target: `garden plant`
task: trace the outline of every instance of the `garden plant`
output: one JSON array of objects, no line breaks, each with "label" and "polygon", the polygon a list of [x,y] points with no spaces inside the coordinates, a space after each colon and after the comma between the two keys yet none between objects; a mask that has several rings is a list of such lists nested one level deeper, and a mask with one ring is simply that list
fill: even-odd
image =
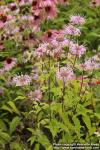
[{"label": "garden plant", "polygon": [[100,149],[99,145],[100,143],[100,0],[1,0],[0,3],[0,150],[51,150],[60,149],[58,150],[67,149],[82,149],[86,150],[93,149]]}]

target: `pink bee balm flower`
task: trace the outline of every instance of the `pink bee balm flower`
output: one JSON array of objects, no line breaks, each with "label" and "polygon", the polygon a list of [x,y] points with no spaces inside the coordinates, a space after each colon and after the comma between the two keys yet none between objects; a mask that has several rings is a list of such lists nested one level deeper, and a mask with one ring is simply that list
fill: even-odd
[{"label": "pink bee balm flower", "polygon": [[90,59],[88,60],[83,64],[81,64],[81,67],[85,70],[87,71],[95,69],[99,69],[100,68],[100,64],[96,63],[96,62]]},{"label": "pink bee balm flower", "polygon": [[74,78],[74,74],[72,69],[69,67],[60,67],[62,68],[58,69],[56,75],[57,79],[64,81],[64,82],[70,80]]},{"label": "pink bee balm flower", "polygon": [[28,93],[28,98],[33,101],[35,100],[36,101],[40,101],[42,98],[42,94],[41,90],[37,90],[33,91],[30,91],[29,95]]},{"label": "pink bee balm flower", "polygon": [[71,42],[69,39],[65,39],[61,42],[60,43],[61,47],[69,47]]},{"label": "pink bee balm flower", "polygon": [[70,24],[66,26],[65,26],[61,33],[64,35],[68,35],[79,36],[81,34],[80,29],[77,28]]},{"label": "pink bee balm flower", "polygon": [[59,42],[55,39],[53,39],[50,44],[54,47],[59,47]]},{"label": "pink bee balm flower", "polygon": [[71,52],[72,54],[80,58],[86,51],[86,48],[82,45],[79,46],[78,44],[73,44],[70,46]]},{"label": "pink bee balm flower", "polygon": [[11,70],[16,64],[17,60],[16,58],[7,58],[4,63],[4,70],[7,71]]},{"label": "pink bee balm flower", "polygon": [[27,75],[20,75],[15,77],[14,77],[12,81],[12,83],[16,85],[17,86],[22,86],[29,85],[31,81],[31,77]]},{"label": "pink bee balm flower", "polygon": [[46,54],[47,50],[48,43],[44,43],[42,44],[35,50],[34,55],[40,57],[42,57]]},{"label": "pink bee balm flower", "polygon": [[79,16],[71,16],[70,19],[70,23],[74,24],[78,24],[82,25],[85,24],[85,19],[83,17]]},{"label": "pink bee balm flower", "polygon": [[58,48],[57,48],[53,50],[53,54],[54,58],[59,58],[60,57],[62,53],[62,49],[60,47]]}]

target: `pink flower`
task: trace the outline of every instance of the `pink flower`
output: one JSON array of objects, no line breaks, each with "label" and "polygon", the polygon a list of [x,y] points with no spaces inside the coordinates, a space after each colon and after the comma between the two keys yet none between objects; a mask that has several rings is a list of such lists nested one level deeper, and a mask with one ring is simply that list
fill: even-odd
[{"label": "pink flower", "polygon": [[4,70],[7,71],[11,70],[16,64],[17,60],[16,58],[7,58],[4,63]]},{"label": "pink flower", "polygon": [[34,12],[40,9],[39,4],[40,2],[36,0],[34,0],[32,3],[32,8],[33,12]]},{"label": "pink flower", "polygon": [[92,5],[97,7],[100,6],[100,0],[94,0],[96,1],[92,0],[90,1],[92,1]]},{"label": "pink flower", "polygon": [[27,4],[31,4],[32,2],[32,0],[18,0],[21,2],[19,4],[22,6]]},{"label": "pink flower", "polygon": [[96,61],[94,61],[90,59],[88,60],[83,64],[79,65],[82,66],[80,67],[87,71],[91,70],[98,69],[100,68],[100,64],[95,62]]},{"label": "pink flower", "polygon": [[40,0],[39,5],[40,8],[43,8],[49,6],[55,5],[54,1],[50,0]]},{"label": "pink flower", "polygon": [[61,42],[60,43],[61,47],[69,47],[71,43],[72,42],[68,39],[65,39]]},{"label": "pink flower", "polygon": [[42,98],[42,94],[41,90],[37,89],[39,90],[32,91],[31,90],[29,94],[28,92],[28,98],[32,101],[36,100],[34,101],[40,101]]},{"label": "pink flower", "polygon": [[1,29],[5,26],[5,22],[4,24],[1,20],[0,23],[0,29]]},{"label": "pink flower", "polygon": [[45,16],[43,16],[40,10],[38,11],[37,9],[34,13],[33,18],[34,18],[34,22],[33,23],[35,27],[39,27],[41,23],[45,18]]},{"label": "pink flower", "polygon": [[17,8],[17,4],[15,2],[11,2],[13,3],[10,3],[8,7],[10,7],[11,11],[15,11]]},{"label": "pink flower", "polygon": [[74,78],[74,74],[72,69],[69,67],[60,67],[62,68],[58,69],[56,75],[57,79],[64,81],[64,82],[70,80]]},{"label": "pink flower", "polygon": [[47,17],[47,19],[51,19],[56,17],[57,15],[57,9],[55,5],[51,5],[53,6],[46,6],[45,9],[45,13]]},{"label": "pink flower", "polygon": [[62,49],[59,47],[53,50],[53,54],[54,58],[59,58],[60,57],[62,53]]},{"label": "pink flower", "polygon": [[12,83],[16,85],[17,86],[22,86],[29,85],[31,81],[31,77],[27,75],[20,75],[15,77],[14,77],[12,81]]},{"label": "pink flower", "polygon": [[39,58],[44,56],[46,53],[48,49],[47,50],[48,44],[49,43],[44,43],[42,44],[35,50],[34,55],[39,57]]},{"label": "pink flower", "polygon": [[0,44],[0,50],[3,50],[5,47],[4,48],[3,44]]},{"label": "pink flower", "polygon": [[32,74],[32,79],[36,81],[37,80],[39,79],[39,75],[37,73],[33,73],[35,74]]},{"label": "pink flower", "polygon": [[79,16],[71,16],[70,19],[70,23],[74,24],[78,24],[82,25],[85,24],[85,19],[83,17]]},{"label": "pink flower", "polygon": [[77,28],[70,24],[66,26],[65,26],[61,33],[64,35],[68,35],[79,36],[81,34],[80,29]]},{"label": "pink flower", "polygon": [[86,48],[82,45],[79,46],[78,44],[73,44],[70,46],[71,52],[72,54],[80,58],[86,51]]},{"label": "pink flower", "polygon": [[51,43],[53,47],[59,47],[59,43],[56,39],[52,39],[54,40],[51,40]]},{"label": "pink flower", "polygon": [[59,34],[59,31],[57,30],[48,30],[43,36],[42,38],[45,42],[49,42],[56,38]]}]

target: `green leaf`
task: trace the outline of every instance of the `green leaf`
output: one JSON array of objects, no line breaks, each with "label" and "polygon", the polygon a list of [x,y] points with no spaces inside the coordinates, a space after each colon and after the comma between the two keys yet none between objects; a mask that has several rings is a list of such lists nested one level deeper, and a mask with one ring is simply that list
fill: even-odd
[{"label": "green leaf", "polygon": [[0,119],[0,129],[3,129],[1,130],[6,131],[7,129],[7,128],[4,122]]},{"label": "green leaf", "polygon": [[27,130],[29,130],[33,135],[35,132],[35,130],[31,128],[27,128]]},{"label": "green leaf", "polygon": [[21,120],[18,116],[14,118],[10,124],[10,134],[12,134],[16,129],[16,127],[20,124],[20,120]]},{"label": "green leaf", "polygon": [[19,143],[13,142],[12,142],[10,146],[11,150],[23,150],[21,145]]},{"label": "green leaf", "polygon": [[11,113],[13,113],[12,109],[6,105],[3,105],[1,109],[5,110]]},{"label": "green leaf", "polygon": [[[38,138],[39,143],[42,143],[40,144],[44,146],[46,150],[48,150],[48,146],[50,150],[54,150],[53,149],[53,148],[51,144],[50,143],[50,142],[46,136],[42,134],[42,136],[41,134]],[[51,149],[50,148],[51,146]]]},{"label": "green leaf", "polygon": [[13,100],[15,101],[19,100],[23,100],[27,97],[22,96],[18,96],[18,97]]},{"label": "green leaf", "polygon": [[38,144],[40,143],[36,143],[34,149],[35,150],[39,150],[40,145]]},{"label": "green leaf", "polygon": [[9,142],[10,141],[10,137],[8,133],[4,132],[1,130],[0,131],[0,140],[4,140],[5,142]]},{"label": "green leaf", "polygon": [[80,138],[80,129],[81,127],[79,119],[75,116],[73,116],[73,120],[75,127],[75,132],[76,132],[78,137]]},{"label": "green leaf", "polygon": [[8,102],[8,103],[13,110],[16,114],[20,115],[20,113],[15,104],[11,101]]},{"label": "green leaf", "polygon": [[86,125],[89,130],[91,127],[91,121],[89,116],[88,115],[84,115],[83,118],[84,122]]},{"label": "green leaf", "polygon": [[58,86],[57,88],[53,88],[52,87],[51,92],[53,92],[55,96],[59,95],[60,97],[62,94],[62,92],[60,88]]},{"label": "green leaf", "polygon": [[33,136],[29,138],[28,141],[29,143],[30,141],[31,147],[32,145],[35,141],[35,137]]},{"label": "green leaf", "polygon": [[52,134],[53,137],[53,139],[60,130],[58,129],[60,128],[59,123],[57,120],[51,120],[51,122],[49,123],[50,124],[45,127],[49,128]]}]

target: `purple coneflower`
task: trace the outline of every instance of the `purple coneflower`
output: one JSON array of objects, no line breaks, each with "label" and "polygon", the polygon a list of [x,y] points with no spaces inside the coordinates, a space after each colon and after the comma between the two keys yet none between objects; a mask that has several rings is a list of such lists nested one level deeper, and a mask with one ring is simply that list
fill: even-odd
[{"label": "purple coneflower", "polygon": [[16,58],[7,58],[4,62],[4,70],[7,71],[11,70],[16,64],[17,60]]}]

